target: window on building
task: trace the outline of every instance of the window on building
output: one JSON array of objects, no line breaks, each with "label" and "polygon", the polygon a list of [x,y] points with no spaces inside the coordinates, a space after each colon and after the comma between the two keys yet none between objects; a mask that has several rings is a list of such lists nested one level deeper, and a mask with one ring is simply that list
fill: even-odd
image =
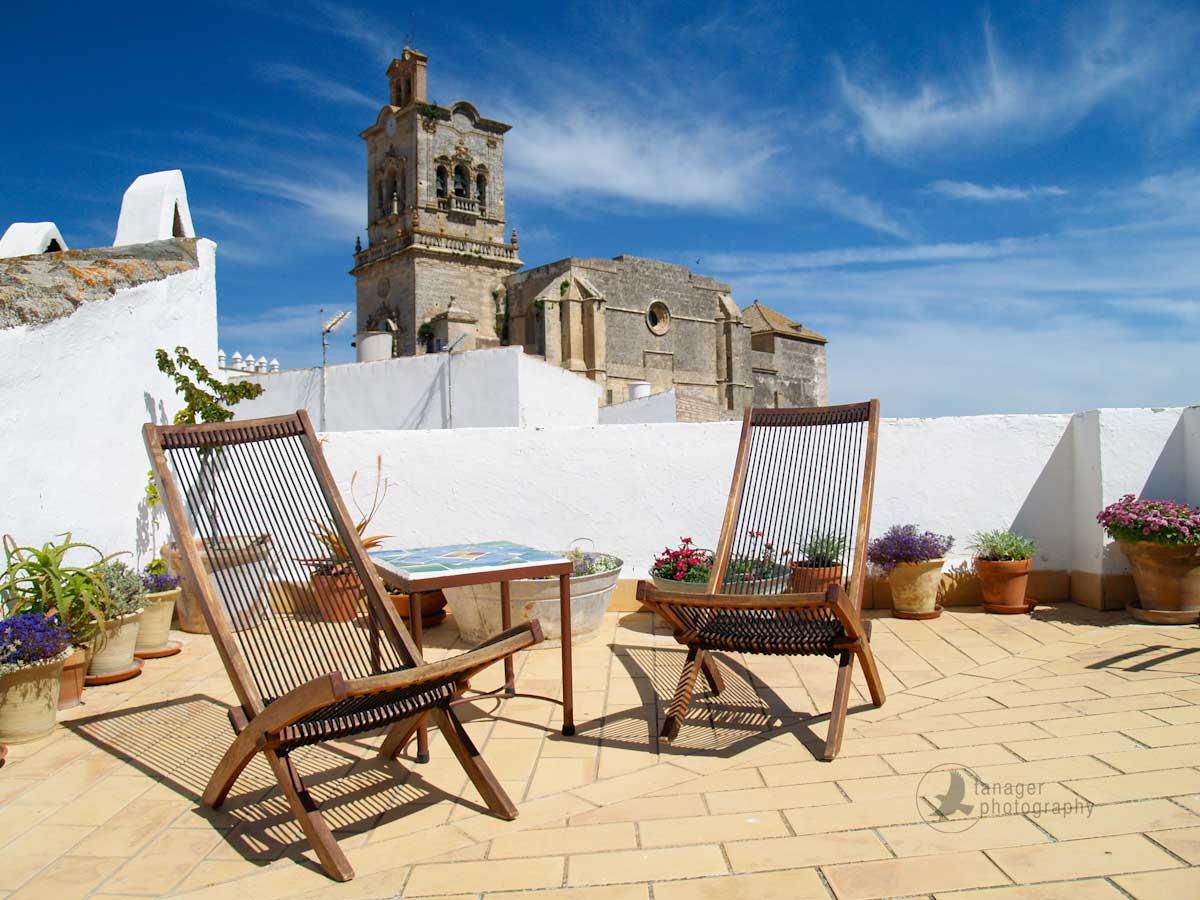
[{"label": "window on building", "polygon": [[653,334],[661,336],[668,332],[671,320],[669,308],[661,301],[655,301],[650,304],[645,317],[646,324]]},{"label": "window on building", "polygon": [[406,171],[402,168],[399,172],[397,193],[398,191],[398,206],[401,211],[407,207],[406,184]]},{"label": "window on building", "polygon": [[447,170],[442,166],[438,166],[436,172],[436,195],[440,198],[444,198],[448,196],[448,191],[447,187],[448,175]]},{"label": "window on building", "polygon": [[463,166],[459,165],[454,168],[454,192],[456,197],[465,198],[469,198],[469,181],[467,173]]},{"label": "window on building", "polygon": [[479,174],[476,178],[476,198],[481,209],[485,208],[487,204],[487,179],[485,174]]}]

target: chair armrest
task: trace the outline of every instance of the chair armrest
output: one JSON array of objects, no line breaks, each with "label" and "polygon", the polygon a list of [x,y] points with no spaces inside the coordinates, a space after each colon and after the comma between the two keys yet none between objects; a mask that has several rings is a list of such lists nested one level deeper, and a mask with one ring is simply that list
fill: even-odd
[{"label": "chair armrest", "polygon": [[639,580],[637,588],[637,600],[652,606],[660,604],[670,606],[713,608],[772,609],[792,609],[828,605],[828,592],[769,594],[738,594],[662,591],[649,582]]}]

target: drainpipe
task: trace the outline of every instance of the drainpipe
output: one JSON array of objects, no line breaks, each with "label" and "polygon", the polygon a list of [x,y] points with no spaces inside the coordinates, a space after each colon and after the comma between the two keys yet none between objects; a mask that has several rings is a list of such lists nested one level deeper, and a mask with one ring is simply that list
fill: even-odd
[{"label": "drainpipe", "polygon": [[451,363],[453,351],[463,340],[466,336],[465,332],[457,338],[445,351],[447,355],[446,367],[447,385],[447,404],[448,408],[447,425],[447,429],[453,429],[453,409],[452,386],[452,370]]}]

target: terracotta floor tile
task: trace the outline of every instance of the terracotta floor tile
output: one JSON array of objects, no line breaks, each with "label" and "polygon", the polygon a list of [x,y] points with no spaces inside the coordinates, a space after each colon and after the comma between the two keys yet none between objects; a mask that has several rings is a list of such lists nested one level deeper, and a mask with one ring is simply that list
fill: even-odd
[{"label": "terracotta floor tile", "polygon": [[1200,723],[1193,724],[1138,728],[1133,729],[1127,728],[1123,729],[1129,736],[1151,747],[1162,747],[1187,744],[1194,745],[1200,742]]},{"label": "terracotta floor tile", "polygon": [[1200,825],[1178,829],[1148,832],[1147,836],[1166,848],[1172,853],[1180,857],[1193,866],[1200,865]]},{"label": "terracotta floor tile", "polygon": [[637,848],[638,844],[634,822],[574,826],[563,828],[541,829],[497,837],[492,841],[488,859],[505,859],[517,857],[587,853]]},{"label": "terracotta floor tile", "polygon": [[871,830],[855,831],[730,842],[724,846],[734,872],[752,872],[820,866],[857,861],[889,858],[891,854]]},{"label": "terracotta floor tile", "polygon": [[163,832],[123,866],[103,887],[107,891],[118,893],[164,893],[169,891],[179,882],[224,838],[219,832],[190,829],[170,829]]},{"label": "terracotta floor tile", "polygon": [[487,900],[649,900],[649,886],[645,884],[621,884],[619,885],[587,886],[555,890],[539,891],[534,894],[523,892],[488,892],[484,895]]},{"label": "terracotta floor tile", "polygon": [[1132,802],[1093,806],[1090,813],[1073,809],[1046,813],[1033,817],[1036,824],[1060,840],[1143,832],[1200,825],[1200,816],[1166,799],[1151,799]]},{"label": "terracotta floor tile", "polygon": [[1183,898],[1200,896],[1200,868],[1188,868],[1170,871],[1152,872],[1140,874],[1114,876],[1112,880],[1121,888],[1137,900],[1164,900],[1164,898]]},{"label": "terracotta floor tile", "polygon": [[822,868],[825,876],[838,900],[867,900],[1010,884],[1009,879],[982,852],[961,852],[933,856],[859,863]]},{"label": "terracotta floor tile", "polygon": [[93,830],[89,826],[47,825],[36,825],[8,844],[3,851],[3,863],[0,867],[0,890],[15,890],[36,875],[38,871],[69,851]]},{"label": "terracotta floor tile", "polygon": [[1159,769],[1185,768],[1197,764],[1198,761],[1194,746],[1180,745],[1151,749],[1134,749],[1124,752],[1097,753],[1098,758],[1119,770],[1128,773],[1148,771]]},{"label": "terracotta floor tile", "polygon": [[1088,879],[1049,883],[991,888],[975,891],[964,891],[938,892],[935,900],[1126,900],[1125,895],[1106,880],[1100,879]]},{"label": "terracotta floor tile", "polygon": [[727,874],[728,870],[720,847],[714,844],[684,847],[623,851],[573,856],[568,860],[567,885],[604,884],[699,877],[709,875]]},{"label": "terracotta floor tile", "polygon": [[650,796],[631,799],[579,813],[572,817],[571,825],[580,825],[622,821],[638,822],[647,820],[685,816],[702,816],[707,814],[707,808],[701,795],[695,794],[684,794],[674,798],[666,798],[659,796]]},{"label": "terracotta floor tile", "polygon": [[59,857],[20,889],[8,896],[17,900],[38,900],[51,897],[55,900],[74,900],[85,897],[103,882],[125,859],[118,858],[82,857],[68,855]]},{"label": "terracotta floor tile", "polygon": [[880,828],[880,833],[887,844],[898,857],[904,857],[977,850],[985,850],[1049,842],[1050,838],[1023,816],[984,816],[962,831],[943,831],[925,822]]},{"label": "terracotta floor tile", "polygon": [[844,803],[844,797],[833,783],[816,783],[713,793],[704,795],[709,808],[713,814],[750,812],[761,810],[777,810],[805,806],[817,806]]},{"label": "terracotta floor tile", "polygon": [[1052,735],[1062,737],[1074,735],[1094,734],[1111,731],[1122,731],[1128,734],[1131,728],[1144,728],[1163,727],[1161,721],[1137,710],[1095,715],[1082,715],[1076,718],[1055,719],[1046,721],[1042,727]]},{"label": "terracotta floor tile", "polygon": [[[828,892],[814,869],[794,869],[783,872],[772,872],[655,883],[654,888],[654,900],[751,900],[828,900]],[[576,900],[572,897],[563,900]]]},{"label": "terracotta floor tile", "polygon": [[1084,839],[1032,846],[993,850],[988,853],[991,859],[1015,881],[1021,883],[1062,880],[1068,878],[1096,876],[1177,867],[1181,864],[1142,835],[1120,835]]},{"label": "terracotta floor tile", "polygon": [[1021,762],[1020,757],[999,744],[985,744],[980,746],[970,746],[888,755],[884,758],[888,764],[898,772],[904,774],[923,773],[936,766],[946,764],[955,764],[973,767]]},{"label": "terracotta floor tile", "polygon": [[709,815],[644,821],[639,824],[641,846],[648,848],[731,841],[785,836],[790,834],[781,814],[775,810],[747,813],[735,813],[723,815]]},{"label": "terracotta floor tile", "polygon": [[1063,737],[1057,737],[1023,741],[1005,741],[1003,745],[1026,760],[1039,760],[1074,756],[1097,755],[1104,759],[1104,753],[1133,749],[1138,746],[1133,740],[1117,732],[1104,732],[1104,733]]},{"label": "terracotta floor tile", "polygon": [[404,891],[404,897],[413,897],[487,890],[527,890],[562,886],[564,859],[560,855],[517,860],[424,864],[414,866]]},{"label": "terracotta floor tile", "polygon": [[924,736],[940,748],[967,747],[992,744],[1002,741],[1032,740],[1049,736],[1044,730],[1031,722],[1023,722],[985,727],[973,727],[948,731],[927,732]]},{"label": "terracotta floor tile", "polygon": [[1070,789],[1097,803],[1112,803],[1130,800],[1158,797],[1169,797],[1181,794],[1200,792],[1200,772],[1190,769],[1177,770],[1157,770],[1139,773],[1101,777],[1065,782]]}]

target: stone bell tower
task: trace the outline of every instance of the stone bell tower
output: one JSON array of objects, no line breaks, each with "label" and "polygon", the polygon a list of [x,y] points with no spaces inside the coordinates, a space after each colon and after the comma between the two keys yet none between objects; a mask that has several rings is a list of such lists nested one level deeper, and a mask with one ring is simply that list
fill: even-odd
[{"label": "stone bell tower", "polygon": [[467,335],[459,349],[499,345],[506,327],[505,278],[521,267],[515,231],[505,240],[503,142],[510,125],[482,117],[472,104],[462,100],[443,107],[427,100],[427,56],[407,46],[388,68],[389,98],[373,125],[359,134],[367,144],[368,245],[356,250],[352,273],[357,283],[357,331],[392,331],[394,355],[412,355],[434,349],[451,335]]}]

